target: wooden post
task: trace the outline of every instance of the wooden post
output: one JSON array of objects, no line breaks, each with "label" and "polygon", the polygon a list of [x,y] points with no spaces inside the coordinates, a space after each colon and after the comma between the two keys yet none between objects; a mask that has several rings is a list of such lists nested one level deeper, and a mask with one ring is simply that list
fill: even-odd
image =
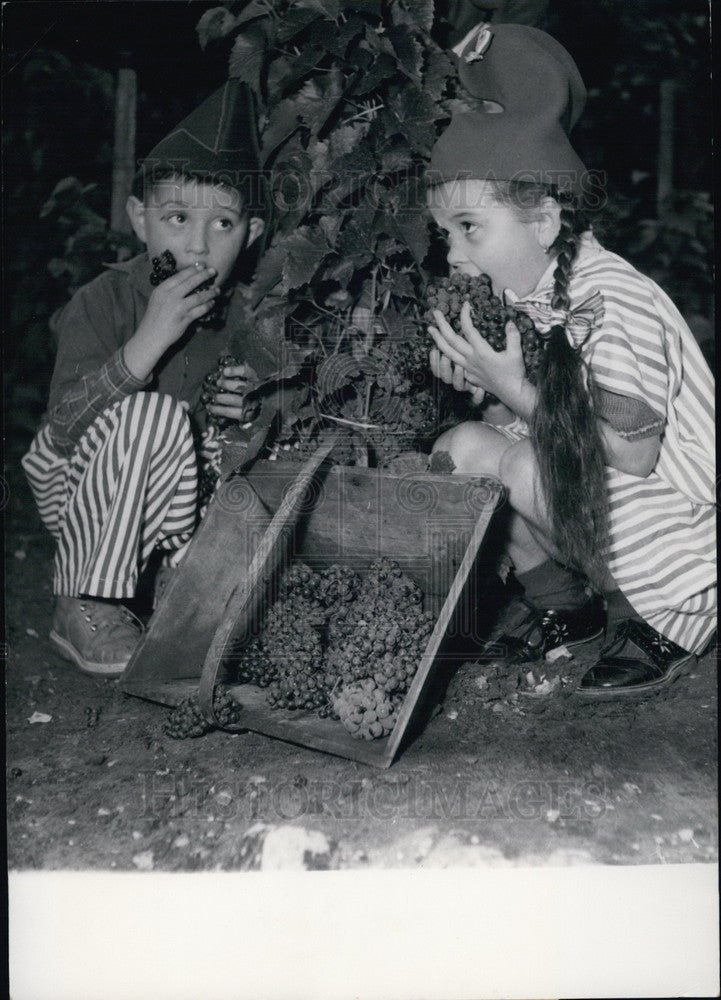
[{"label": "wooden post", "polygon": [[136,73],[132,68],[124,67],[118,70],[115,106],[115,121],[110,225],[113,230],[125,233],[132,231],[125,210],[126,201],[131,192],[135,168],[137,86]]},{"label": "wooden post", "polygon": [[676,86],[676,81],[671,79],[662,80],[659,86],[659,133],[657,167],[657,214],[659,219],[663,219],[668,212],[668,200],[673,190],[674,128],[674,110]]}]

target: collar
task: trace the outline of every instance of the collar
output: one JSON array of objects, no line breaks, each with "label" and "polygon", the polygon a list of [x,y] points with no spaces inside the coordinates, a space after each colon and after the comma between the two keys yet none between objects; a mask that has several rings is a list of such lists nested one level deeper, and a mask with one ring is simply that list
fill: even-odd
[{"label": "collar", "polygon": [[[512,289],[504,289],[503,300],[506,305],[515,305],[519,303],[532,302],[550,302],[553,292],[554,280],[553,276],[557,265],[556,257],[553,257],[532,291],[524,296],[517,296]],[[580,235],[577,257],[574,262],[574,268],[584,263],[589,255],[600,249],[600,245],[590,230]]]},{"label": "collar", "polygon": [[[532,292],[523,297],[519,297],[510,289],[504,290],[503,299],[505,306],[517,308],[531,318],[541,334],[547,333],[553,325],[560,325],[564,327],[569,341],[573,347],[579,349],[586,343],[594,329],[602,322],[604,313],[603,297],[599,291],[594,291],[584,300],[568,310],[554,309],[551,305],[553,290],[553,273],[556,267],[555,258],[549,265]],[[597,252],[600,246],[590,231],[581,235],[577,257],[574,262],[574,267],[584,265],[589,256]]]},{"label": "collar", "polygon": [[150,280],[151,266],[147,252],[144,251],[127,261],[116,263],[110,263],[105,266],[109,269],[128,274],[129,283],[146,298],[149,298],[153,290]]}]

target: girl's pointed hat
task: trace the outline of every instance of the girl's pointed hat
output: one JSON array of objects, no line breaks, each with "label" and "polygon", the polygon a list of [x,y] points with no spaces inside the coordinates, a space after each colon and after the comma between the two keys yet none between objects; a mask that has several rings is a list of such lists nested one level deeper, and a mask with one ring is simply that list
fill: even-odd
[{"label": "girl's pointed hat", "polygon": [[257,189],[252,181],[260,175],[260,156],[253,94],[248,86],[235,79],[230,79],[184,119],[152,149],[142,162],[140,172],[148,179],[172,171],[240,189],[247,197],[248,191]]},{"label": "girl's pointed hat", "polygon": [[577,67],[568,52],[548,34],[529,26],[514,24],[484,25],[473,29],[454,50],[458,58],[459,76],[469,94],[489,110],[469,111],[456,116],[434,146],[427,174],[428,181],[435,184],[464,178],[530,181],[582,191],[587,173],[586,168],[570,144],[568,134],[578,119],[585,104],[586,90]]}]

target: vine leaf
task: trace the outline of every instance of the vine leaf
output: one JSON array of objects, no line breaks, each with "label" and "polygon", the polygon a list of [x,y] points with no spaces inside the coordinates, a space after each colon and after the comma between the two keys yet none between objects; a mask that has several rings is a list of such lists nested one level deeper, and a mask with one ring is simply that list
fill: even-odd
[{"label": "vine leaf", "polygon": [[323,15],[333,21],[337,21],[340,10],[339,0],[296,0],[296,8],[305,9],[316,12]]},{"label": "vine leaf", "polygon": [[447,79],[455,77],[455,69],[452,62],[445,53],[439,50],[431,50],[428,54],[423,75],[424,91],[432,100],[439,101],[445,89]]},{"label": "vine leaf", "polygon": [[204,13],[196,26],[200,47],[204,50],[210,42],[217,40],[226,36],[237,27],[237,20],[226,7],[217,7],[209,10]]},{"label": "vine leaf", "polygon": [[407,25],[403,24],[389,27],[386,34],[394,49],[400,66],[414,79],[418,78],[422,64],[423,58],[422,48]]},{"label": "vine leaf", "polygon": [[392,9],[392,16],[395,23],[403,23],[416,26],[428,34],[432,30],[434,19],[434,0],[407,0],[407,4],[396,2]]},{"label": "vine leaf", "polygon": [[429,153],[436,137],[434,122],[437,112],[436,106],[432,99],[419,90],[413,89],[406,89],[390,101],[390,108],[398,123],[397,132],[405,136],[413,148],[417,151],[425,154]]},{"label": "vine leaf", "polygon": [[261,89],[260,83],[268,41],[266,32],[259,26],[248,29],[236,37],[229,59],[229,74],[231,78],[236,78],[250,85],[257,95]]},{"label": "vine leaf", "polygon": [[286,257],[283,267],[283,285],[286,291],[300,287],[309,282],[326,256],[330,253],[331,249],[323,233],[318,228],[312,229],[306,225],[298,229],[287,238],[284,243],[284,250]]},{"label": "vine leaf", "polygon": [[280,24],[278,28],[277,38],[279,43],[284,44],[297,35],[315,20],[322,16],[322,12],[308,7],[294,7],[284,13]]}]

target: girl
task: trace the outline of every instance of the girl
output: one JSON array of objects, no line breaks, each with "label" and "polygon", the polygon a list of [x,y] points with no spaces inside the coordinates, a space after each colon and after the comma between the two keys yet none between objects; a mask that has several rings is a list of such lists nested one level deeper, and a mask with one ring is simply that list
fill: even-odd
[{"label": "girl", "polygon": [[465,423],[443,434],[434,447],[449,451],[459,472],[498,476],[506,488],[511,511],[507,552],[525,589],[529,613],[520,635],[504,637],[511,658],[542,656],[555,646],[586,643],[605,630],[605,612],[599,592],[614,580],[637,614],[622,622],[579,688],[589,698],[635,695],[670,683],[709,643],[716,625],[713,379],[692,334],[664,291],[618,256],[603,249],[592,234],[587,208],[598,191],[565,135],[582,110],[582,82],[567,52],[545,34],[524,26],[500,25],[465,38],[461,52],[461,75],[472,94],[497,113],[471,111],[457,116],[435,145],[429,170],[429,208],[448,241],[450,268],[472,275],[489,274],[494,292],[530,315],[547,342],[535,385],[526,378],[518,330],[508,323],[506,350],[497,354],[474,329],[467,303],[461,315],[462,337],[437,312],[431,366],[437,376],[478,401],[489,391],[502,402],[485,421]]}]

